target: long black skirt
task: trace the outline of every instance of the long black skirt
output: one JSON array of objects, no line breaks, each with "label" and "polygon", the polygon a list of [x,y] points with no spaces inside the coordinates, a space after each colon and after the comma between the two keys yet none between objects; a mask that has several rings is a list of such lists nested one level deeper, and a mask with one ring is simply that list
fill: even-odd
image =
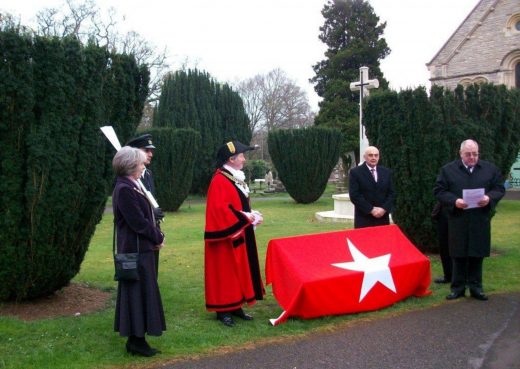
[{"label": "long black skirt", "polygon": [[139,254],[139,269],[140,281],[122,281],[118,283],[117,297],[115,315],[114,330],[122,336],[127,337],[131,335],[135,336],[142,337],[146,334],[153,336],[160,336],[166,328],[164,313],[157,278],[157,272],[154,252],[147,252]]}]

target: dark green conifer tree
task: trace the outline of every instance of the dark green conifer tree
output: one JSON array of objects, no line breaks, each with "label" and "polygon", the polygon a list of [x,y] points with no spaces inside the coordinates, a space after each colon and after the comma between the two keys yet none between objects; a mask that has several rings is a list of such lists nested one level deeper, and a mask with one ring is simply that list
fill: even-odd
[{"label": "dark green conifer tree", "polygon": [[194,166],[197,160],[197,154],[200,144],[200,133],[190,128],[183,128],[175,129],[168,127],[162,128],[153,128],[145,131],[152,134],[156,148],[152,162],[151,167],[154,177],[154,183],[157,191],[157,200],[162,210],[167,211],[177,211],[188,195],[192,184]]},{"label": "dark green conifer tree", "polygon": [[221,85],[212,79],[209,74],[196,70],[176,72],[168,76],[164,82],[156,115],[153,122],[155,127],[191,128],[199,132],[201,137],[201,144],[197,153],[197,163],[194,168],[192,192],[205,194],[213,173],[216,152],[219,146],[229,140],[236,139],[247,144],[251,139],[248,117],[244,110],[242,98],[226,84]]},{"label": "dark green conifer tree", "polygon": [[1,221],[0,245],[0,300],[27,299],[49,294],[66,285],[78,272],[96,225],[100,221],[108,194],[111,190],[113,178],[110,162],[114,153],[98,128],[111,122],[121,132],[133,133],[139,121],[147,89],[148,71],[138,67],[131,56],[119,56],[95,45],[83,46],[74,38],[48,38],[28,35],[16,29],[1,29],[0,34],[0,48],[3,60],[0,64],[0,145],[6,149],[6,155],[1,155],[0,186]]},{"label": "dark green conifer tree", "polygon": [[27,258],[28,252],[26,235],[28,231],[27,212],[25,205],[25,185],[27,181],[27,176],[25,162],[22,158],[26,157],[26,146],[23,139],[28,133],[34,122],[33,108],[35,99],[32,87],[32,71],[31,67],[32,49],[32,40],[30,36],[22,33],[15,29],[9,29],[0,31],[0,48],[3,60],[0,64],[0,117],[0,141],[3,153],[0,157],[0,294],[0,302],[16,294],[16,289],[12,286],[19,281],[23,281],[26,273],[26,264],[22,261]]},{"label": "dark green conifer tree", "polygon": [[434,86],[428,96],[423,88],[394,92],[389,92],[372,97],[366,106],[365,121],[369,140],[381,150],[381,163],[393,169],[396,192],[396,205],[392,215],[394,220],[417,247],[424,251],[437,248],[437,240],[430,216],[432,208],[436,201],[433,195],[433,187],[441,166],[459,157],[460,142],[469,138],[479,141],[481,158],[495,163],[504,174],[508,174],[520,147],[520,90],[508,90],[503,86],[488,85],[472,86],[464,89],[460,85],[454,92]]},{"label": "dark green conifer tree", "polygon": [[315,84],[315,92],[324,99],[319,104],[320,110],[315,120],[315,124],[338,128],[342,131],[343,139],[341,154],[344,160],[349,152],[354,151],[358,162],[359,132],[359,93],[350,91],[350,83],[359,80],[359,68],[363,66],[369,67],[370,78],[378,78],[380,85],[380,89],[385,90],[389,86],[380,69],[380,61],[391,52],[382,36],[387,23],[381,23],[368,1],[362,0],[330,0],[324,5],[322,13],[326,21],[320,29],[321,33],[319,38],[327,47],[325,59],[312,66],[316,74],[310,81]]},{"label": "dark green conifer tree", "polygon": [[276,130],[269,133],[268,138],[269,152],[280,179],[289,194],[296,202],[305,204],[315,202],[324,192],[330,175],[339,158],[339,153],[341,142],[341,138],[338,130],[322,127],[312,127],[300,129]]}]

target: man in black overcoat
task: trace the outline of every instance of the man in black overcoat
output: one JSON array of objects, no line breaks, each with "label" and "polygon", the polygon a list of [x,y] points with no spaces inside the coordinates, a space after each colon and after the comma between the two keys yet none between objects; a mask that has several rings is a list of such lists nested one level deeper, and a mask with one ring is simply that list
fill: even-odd
[{"label": "man in black overcoat", "polygon": [[[465,296],[466,285],[468,286],[472,297],[479,300],[485,300],[489,298],[483,293],[482,280],[482,270],[483,258],[490,256],[491,222],[491,215],[498,202],[505,194],[502,175],[496,166],[490,162],[483,160],[479,160],[479,146],[475,140],[464,140],[460,147],[460,158],[442,167],[434,188],[434,195],[448,211],[448,227],[449,249],[453,262],[453,272],[451,287],[451,292],[446,298],[450,300]],[[483,189],[484,194],[478,199],[474,207],[468,205],[468,197],[464,198],[463,190]]]},{"label": "man in black overcoat", "polygon": [[358,228],[383,225],[388,225],[390,221],[389,216],[393,208],[395,197],[395,193],[392,181],[392,174],[389,168],[378,166],[379,158],[379,150],[373,146],[369,146],[363,155],[364,163],[350,170],[349,179],[349,195],[351,202],[355,205],[354,227]]}]

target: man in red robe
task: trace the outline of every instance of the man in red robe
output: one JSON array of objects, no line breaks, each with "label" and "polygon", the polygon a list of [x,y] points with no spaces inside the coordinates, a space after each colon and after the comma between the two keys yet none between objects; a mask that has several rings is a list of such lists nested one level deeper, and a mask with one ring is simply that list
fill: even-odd
[{"label": "man in red robe", "polygon": [[245,320],[252,320],[251,316],[242,310],[242,305],[246,303],[250,305],[263,298],[265,291],[261,277],[254,231],[256,226],[262,223],[263,219],[260,213],[251,209],[249,198],[249,189],[245,181],[245,176],[242,169],[246,160],[244,156],[244,152],[255,149],[236,141],[230,141],[222,146],[217,153],[217,169],[212,179],[208,190],[207,199],[205,235],[205,287],[206,309],[217,313],[217,319],[227,326],[234,326],[233,315]]}]

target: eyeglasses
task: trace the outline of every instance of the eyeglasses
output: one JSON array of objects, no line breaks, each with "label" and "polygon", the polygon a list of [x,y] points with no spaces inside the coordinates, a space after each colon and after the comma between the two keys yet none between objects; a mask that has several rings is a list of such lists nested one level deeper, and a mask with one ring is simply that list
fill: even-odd
[{"label": "eyeglasses", "polygon": [[477,152],[466,152],[462,154],[466,157],[478,157],[479,155],[479,153]]}]

